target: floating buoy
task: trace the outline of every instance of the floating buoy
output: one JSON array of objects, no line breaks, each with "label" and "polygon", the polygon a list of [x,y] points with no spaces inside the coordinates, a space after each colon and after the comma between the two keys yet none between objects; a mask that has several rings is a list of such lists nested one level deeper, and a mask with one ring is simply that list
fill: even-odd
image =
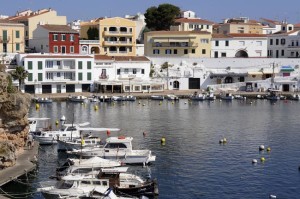
[{"label": "floating buoy", "polygon": [[271,199],[276,199],[277,198],[276,195],[272,195],[272,194],[268,197]]},{"label": "floating buoy", "polygon": [[166,141],[165,137],[162,137],[161,139],[161,143],[164,144]]},{"label": "floating buoy", "polygon": [[146,136],[146,132],[143,132],[143,136]]},{"label": "floating buoy", "polygon": [[140,100],[138,103],[139,104],[141,104]]},{"label": "floating buoy", "polygon": [[66,119],[64,115],[60,118],[60,121],[65,121]]},{"label": "floating buoy", "polygon": [[270,152],[271,150],[270,146],[269,148],[268,146],[267,151]]},{"label": "floating buoy", "polygon": [[97,109],[98,111],[98,106],[96,104],[94,107],[95,112]]},{"label": "floating buoy", "polygon": [[187,102],[184,102],[184,104],[187,104]]},{"label": "floating buoy", "polygon": [[227,139],[225,138],[223,138],[223,143],[227,143]]},{"label": "floating buoy", "polygon": [[260,151],[263,151],[265,149],[264,145],[260,145],[259,148]]},{"label": "floating buoy", "polygon": [[57,126],[59,123],[58,119],[57,121],[56,119],[55,125]]},{"label": "floating buoy", "polygon": [[85,104],[83,103],[82,101],[81,105]]},{"label": "floating buoy", "polygon": [[174,104],[174,102],[171,103]]},{"label": "floating buoy", "polygon": [[121,104],[124,105],[125,105],[125,103]]},{"label": "floating buoy", "polygon": [[37,102],[36,107],[37,110],[38,108],[39,110],[40,106]]},{"label": "floating buoy", "polygon": [[142,105],[145,106],[145,104]]},{"label": "floating buoy", "polygon": [[109,137],[110,134],[110,130],[107,130],[107,134]]},{"label": "floating buoy", "polygon": [[218,100],[221,102],[222,100],[223,99]]},{"label": "floating buoy", "polygon": [[221,144],[225,143],[224,142],[224,140],[222,139],[218,142]]},{"label": "floating buoy", "polygon": [[252,102],[251,100],[250,104],[254,103]]},{"label": "floating buoy", "polygon": [[252,164],[256,164],[257,163],[257,159],[253,159],[252,162]]},{"label": "floating buoy", "polygon": [[260,162],[262,162],[266,161],[265,160],[264,156],[263,158],[262,156],[260,160],[262,161]]}]

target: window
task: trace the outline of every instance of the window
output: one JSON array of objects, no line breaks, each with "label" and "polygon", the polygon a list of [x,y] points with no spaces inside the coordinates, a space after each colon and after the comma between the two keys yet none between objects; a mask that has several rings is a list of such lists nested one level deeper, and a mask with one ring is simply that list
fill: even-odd
[{"label": "window", "polygon": [[82,61],[78,61],[78,69],[82,69]]},{"label": "window", "polygon": [[215,46],[219,46],[219,41],[215,41]]},{"label": "window", "polygon": [[270,45],[273,45],[273,39],[270,39]]},{"label": "window", "polygon": [[192,49],[192,54],[195,54],[195,49]]},{"label": "window", "polygon": [[38,69],[41,70],[43,69],[43,62],[42,61],[38,61]]},{"label": "window", "polygon": [[141,69],[141,74],[145,74],[145,69]]},{"label": "window", "polygon": [[189,29],[193,29],[193,24],[189,24]]},{"label": "window", "polygon": [[70,53],[74,53],[74,46],[70,46]]},{"label": "window", "polygon": [[288,27],[288,30],[291,31],[292,29],[292,27]]},{"label": "window", "polygon": [[184,49],[184,54],[188,54],[188,49]]},{"label": "window", "polygon": [[124,68],[124,73],[127,74],[128,74],[129,71],[127,67],[125,70]]},{"label": "window", "polygon": [[225,41],[225,46],[229,46],[229,41],[227,41],[229,40]]},{"label": "window", "polygon": [[54,53],[58,53],[58,46],[53,46],[53,51]]},{"label": "window", "polygon": [[70,41],[74,41],[74,34],[70,34]]},{"label": "window", "polygon": [[87,64],[87,69],[91,69],[91,61],[88,61]]},{"label": "window", "polygon": [[132,28],[131,29],[130,27],[129,32],[132,33]]},{"label": "window", "polygon": [[206,54],[206,49],[202,49],[202,54]]},{"label": "window", "polygon": [[159,49],[153,49],[153,54],[160,54],[160,53]]},{"label": "window", "polygon": [[279,39],[276,39],[276,45],[279,45]]},{"label": "window", "polygon": [[78,80],[81,81],[82,79],[82,73],[78,73]]},{"label": "window", "polygon": [[208,24],[206,28],[209,29],[209,25]]},{"label": "window", "polygon": [[117,69],[117,75],[120,75],[120,69]]},{"label": "window", "polygon": [[281,56],[284,56],[285,52],[284,54],[284,50],[281,50]]},{"label": "window", "polygon": [[29,61],[27,62],[28,66],[28,70],[32,70],[32,61]]},{"label": "window", "polygon": [[59,77],[61,77],[61,73],[59,72],[57,72],[56,76]]},{"label": "window", "polygon": [[208,44],[209,42],[209,40],[207,39],[200,39],[201,44],[202,43],[204,43]]},{"label": "window", "polygon": [[132,47],[128,47],[129,52],[132,52]]},{"label": "window", "polygon": [[41,45],[41,50],[43,50],[43,45]]},{"label": "window", "polygon": [[43,81],[43,73],[38,73],[38,81]]},{"label": "window", "polygon": [[57,34],[53,34],[53,41],[58,41],[58,35]]},{"label": "window", "polygon": [[49,79],[52,80],[53,78],[53,73],[46,73],[46,79],[49,80]]},{"label": "window", "polygon": [[165,54],[171,54],[171,49],[166,49],[165,52]]},{"label": "window", "polygon": [[285,45],[285,39],[281,39],[281,45]]},{"label": "window", "polygon": [[28,73],[28,81],[33,81],[33,73]]},{"label": "window", "polygon": [[246,45],[245,44],[245,41],[239,41],[239,45],[242,46]]},{"label": "window", "polygon": [[137,69],[134,68],[133,70],[133,74],[137,74]]},{"label": "window", "polygon": [[222,52],[224,53],[221,53],[221,57],[226,57],[226,53]]},{"label": "window", "polygon": [[173,52],[173,54],[177,54],[177,49],[174,49]]},{"label": "window", "polygon": [[16,51],[20,51],[20,43],[16,43]]},{"label": "window", "polygon": [[20,38],[20,31],[16,31],[15,33],[16,33],[15,37],[18,38]]},{"label": "window", "polygon": [[61,34],[61,41],[65,41],[66,39],[66,35],[65,34]]},{"label": "window", "polygon": [[92,76],[91,72],[88,72],[87,75],[87,80],[92,80]]}]

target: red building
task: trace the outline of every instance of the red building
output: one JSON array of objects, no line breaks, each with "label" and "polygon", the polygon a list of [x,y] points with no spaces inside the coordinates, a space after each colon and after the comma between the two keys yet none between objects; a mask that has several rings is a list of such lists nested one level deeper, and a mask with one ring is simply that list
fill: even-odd
[{"label": "red building", "polygon": [[48,24],[46,25],[38,25],[37,29],[33,32],[33,38],[30,42],[29,40],[30,46],[30,47],[35,49],[36,52],[49,53],[72,54],[79,54],[79,32],[70,28],[69,26],[65,25],[52,25]]}]

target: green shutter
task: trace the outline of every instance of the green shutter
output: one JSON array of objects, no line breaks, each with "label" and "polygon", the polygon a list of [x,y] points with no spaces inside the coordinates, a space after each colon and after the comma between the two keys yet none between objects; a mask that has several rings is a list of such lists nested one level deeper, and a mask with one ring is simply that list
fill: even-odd
[{"label": "green shutter", "polygon": [[43,62],[42,61],[38,61],[38,69],[41,70],[43,69]]},{"label": "green shutter", "polygon": [[91,80],[92,79],[91,76],[92,76],[90,72],[88,73],[87,74],[87,80]]},{"label": "green shutter", "polygon": [[91,69],[91,61],[88,61],[87,64],[87,69]]},{"label": "green shutter", "polygon": [[33,74],[32,73],[28,73],[28,81],[33,81]]},{"label": "green shutter", "polygon": [[43,81],[43,73],[38,73],[38,81]]},{"label": "green shutter", "polygon": [[78,64],[78,69],[82,69],[82,61],[79,61]]},{"label": "green shutter", "polygon": [[6,43],[7,39],[7,30],[3,30],[2,35],[3,35],[3,39]]},{"label": "green shutter", "polygon": [[82,79],[82,73],[78,73],[78,80],[81,81]]},{"label": "green shutter", "polygon": [[16,51],[19,51],[20,49],[20,44],[18,43],[16,43]]},{"label": "green shutter", "polygon": [[16,38],[20,38],[20,31],[16,31]]},{"label": "green shutter", "polygon": [[28,61],[28,70],[32,70],[32,61]]}]

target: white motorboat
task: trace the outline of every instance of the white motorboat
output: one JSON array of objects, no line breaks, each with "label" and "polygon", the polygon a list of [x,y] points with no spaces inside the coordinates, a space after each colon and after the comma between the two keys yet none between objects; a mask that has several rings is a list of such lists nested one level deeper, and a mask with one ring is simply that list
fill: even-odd
[{"label": "white motorboat", "polygon": [[51,103],[54,101],[52,99],[45,97],[47,98],[36,98],[33,100],[37,103]]},{"label": "white motorboat", "polygon": [[193,100],[198,101],[202,101],[206,99],[206,95],[201,93],[199,94],[198,95],[196,91],[194,94],[190,96],[190,99]]},{"label": "white motorboat", "polygon": [[207,92],[206,99],[207,100],[215,100],[216,98],[216,97],[213,92],[209,92],[208,94]]},{"label": "white motorboat", "polygon": [[124,163],[129,164],[147,164],[155,161],[156,157],[156,156],[152,154],[151,150],[133,150],[132,146],[132,142],[133,138],[129,137],[120,136],[118,137],[110,137],[106,139],[106,143],[103,147],[85,148],[81,150],[74,150],[69,152],[69,153],[78,155],[82,157],[91,157],[96,156],[101,157],[107,159],[119,160]]},{"label": "white motorboat", "polygon": [[98,157],[91,157],[93,158],[85,159],[77,159],[69,158],[63,165],[56,169],[57,175],[57,177],[62,176],[67,174],[80,173],[86,173],[90,172],[97,171],[99,172],[101,168],[113,167],[117,167],[122,165],[123,164],[119,161],[113,160],[109,160]]},{"label": "white motorboat", "polygon": [[222,100],[233,100],[234,99],[234,95],[233,97],[232,93],[224,93],[226,94],[221,94],[220,97]]},{"label": "white motorboat", "polygon": [[57,140],[58,146],[58,150],[61,151],[70,151],[78,149],[81,149],[89,147],[98,147],[101,145],[103,145],[100,138],[99,137],[91,136],[85,137],[84,135],[80,135],[83,137],[79,138],[76,138],[72,140]]},{"label": "white motorboat", "polygon": [[300,95],[298,94],[293,94],[289,96],[288,95],[288,99],[293,100],[298,100],[296,101],[300,100]]},{"label": "white motorboat", "polygon": [[30,130],[28,131],[31,133],[35,133],[33,132],[39,131],[43,129],[50,129],[48,128],[52,126],[51,125],[50,118],[28,118],[29,126]]},{"label": "white motorboat", "polygon": [[166,95],[165,98],[165,99],[170,100],[179,100],[178,96],[177,96],[173,94],[168,94],[170,95]]},{"label": "white motorboat", "polygon": [[150,98],[153,100],[164,100],[164,96],[156,95],[152,95]]},{"label": "white motorboat", "polygon": [[80,95],[78,96],[69,96],[69,101],[74,102],[85,102],[87,99],[87,97]]},{"label": "white motorboat", "polygon": [[[127,173],[128,167],[116,167],[114,168],[101,168],[99,173],[95,175],[94,173],[90,174],[70,174],[62,177],[62,181],[60,181],[54,186],[50,186],[39,188],[38,187],[38,191],[42,193],[45,198],[72,197],[86,197],[96,189],[105,190],[109,188],[113,189],[115,193],[119,194],[123,194],[135,196],[148,195],[158,195],[158,190],[156,180],[151,180],[149,179],[145,180],[140,177],[139,176]],[[102,190],[101,193],[105,193]]]},{"label": "white motorboat", "polygon": [[[121,129],[113,128],[102,128],[82,127],[90,124],[86,121],[85,123],[77,124],[64,124],[62,128],[62,129],[55,131],[45,131],[43,130],[39,132],[34,133],[34,137],[41,145],[52,144],[57,144],[57,140],[65,141],[69,141],[74,139],[76,138],[80,138],[82,133],[87,132],[95,132],[118,131]],[[59,146],[58,148],[58,152],[60,150]]]},{"label": "white motorboat", "polygon": [[103,95],[99,97],[100,102],[111,102],[112,101],[112,97],[105,95]]}]

